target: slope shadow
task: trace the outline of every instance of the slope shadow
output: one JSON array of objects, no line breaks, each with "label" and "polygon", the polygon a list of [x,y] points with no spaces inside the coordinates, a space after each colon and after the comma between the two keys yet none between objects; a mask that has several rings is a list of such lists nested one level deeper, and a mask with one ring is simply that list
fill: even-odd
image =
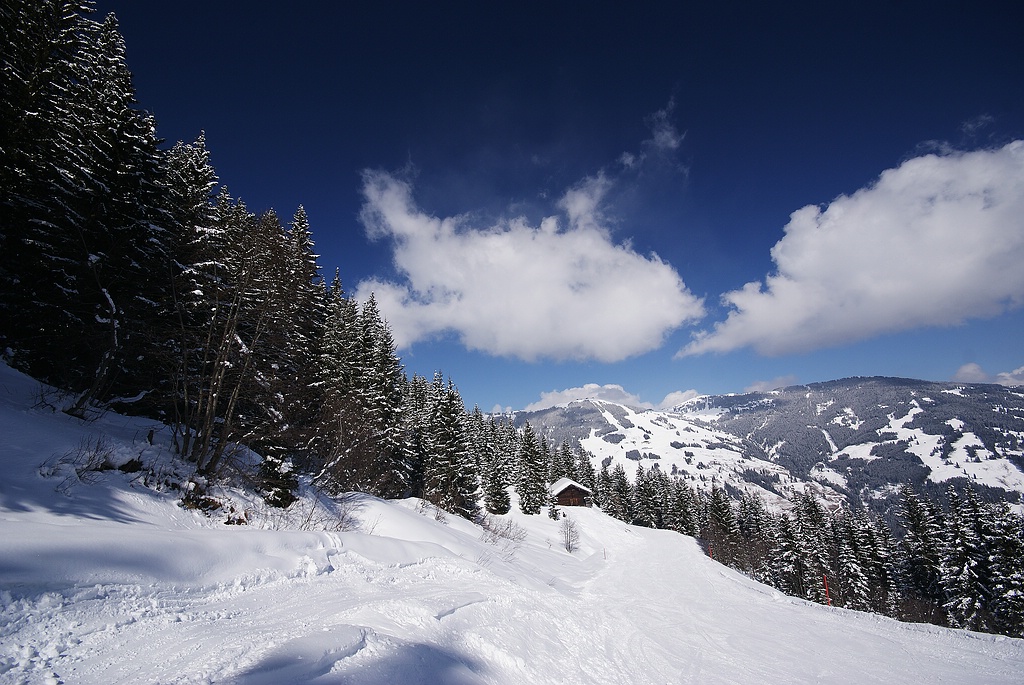
[{"label": "slope shadow", "polygon": [[484,682],[485,666],[476,659],[425,643],[405,643],[388,645],[387,654],[373,655],[367,663],[340,667],[335,673],[335,666],[366,648],[366,629],[358,629],[353,626],[341,626],[333,629],[336,639],[340,628],[357,631],[361,636],[352,636],[347,645],[332,649],[325,649],[322,641],[314,636],[290,642],[273,651],[257,664],[226,682],[232,685],[276,685],[282,683],[301,685],[305,683],[320,685],[391,685],[398,683],[405,685],[477,685]]},{"label": "slope shadow", "polygon": [[[65,485],[64,477],[44,478],[36,474],[0,485],[0,511],[23,513],[34,511],[48,511],[54,515],[101,521],[109,521],[123,523],[138,523],[140,519],[132,513],[132,507],[120,500],[120,495],[128,486],[117,487],[113,479],[126,477],[116,471],[109,474],[100,474],[95,483],[83,483],[75,482]],[[25,482],[31,477],[35,482]]]}]

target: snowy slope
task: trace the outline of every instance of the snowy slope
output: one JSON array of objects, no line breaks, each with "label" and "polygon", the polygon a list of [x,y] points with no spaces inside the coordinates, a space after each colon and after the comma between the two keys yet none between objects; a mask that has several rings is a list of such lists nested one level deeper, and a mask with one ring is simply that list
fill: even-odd
[{"label": "snowy slope", "polygon": [[[706,558],[692,539],[674,533],[630,527],[593,510],[569,510],[582,539],[572,555],[561,546],[560,523],[543,516],[506,515],[520,541],[485,535],[479,527],[451,516],[441,523],[412,500],[389,502],[363,496],[350,512],[359,525],[347,531],[271,529],[290,522],[247,511],[253,526],[232,526],[177,507],[175,493],[159,494],[141,485],[141,473],[102,472],[93,484],[79,484],[52,461],[102,431],[119,460],[140,453],[144,464],[166,464],[165,435],[158,432],[151,447],[146,422],[108,414],[90,425],[27,404],[37,392],[30,381],[0,367],[0,526],[0,683],[232,683],[240,685],[291,683],[966,683],[1019,683],[1024,669],[1024,641],[893,621],[790,599]],[[300,514],[289,521],[298,528],[310,519]]]},{"label": "snowy slope", "polygon": [[[802,493],[809,483],[795,477],[782,465],[753,455],[757,450],[742,439],[695,417],[677,413],[638,409],[597,399],[575,401],[541,411],[516,414],[517,425],[527,421],[543,432],[555,446],[563,440],[576,441],[594,456],[594,467],[622,465],[629,479],[633,480],[639,464],[645,469],[658,468],[667,474],[680,477],[695,488],[706,490],[727,484],[739,491],[759,494],[771,507],[782,507],[794,493]],[[836,494],[828,490],[827,497]]]},{"label": "snowy slope", "polygon": [[987,496],[1016,504],[1024,494],[1024,392],[1021,388],[930,382],[906,378],[853,378],[741,395],[701,396],[674,408],[679,417],[711,419],[710,426],[745,438],[795,477],[812,480],[854,500],[889,499],[900,484],[910,482],[932,497],[941,496],[950,483],[988,489]]}]

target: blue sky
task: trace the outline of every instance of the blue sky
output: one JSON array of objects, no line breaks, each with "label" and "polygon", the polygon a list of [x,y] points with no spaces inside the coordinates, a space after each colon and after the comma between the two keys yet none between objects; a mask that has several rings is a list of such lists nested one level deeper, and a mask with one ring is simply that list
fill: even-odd
[{"label": "blue sky", "polygon": [[96,9],[119,16],[141,105],[155,114],[162,138],[192,140],[203,130],[222,181],[255,211],[272,207],[285,217],[305,205],[325,272],[339,269],[347,291],[362,297],[373,291],[396,336],[407,371],[429,376],[439,369],[454,379],[469,406],[525,408],[589,393],[657,406],[690,392],[721,393],[862,375],[1024,383],[1024,143],[1024,70],[1023,11],[1015,3],[869,2],[853,7],[836,3],[634,3],[364,3],[175,2],[99,1]]}]

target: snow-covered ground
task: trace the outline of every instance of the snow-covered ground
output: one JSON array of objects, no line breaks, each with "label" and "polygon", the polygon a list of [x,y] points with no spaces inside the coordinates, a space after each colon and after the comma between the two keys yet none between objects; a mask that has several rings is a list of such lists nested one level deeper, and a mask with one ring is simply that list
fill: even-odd
[{"label": "snow-covered ground", "polygon": [[494,520],[506,526],[506,537],[487,535],[479,527],[450,515],[440,522],[414,500],[387,502],[361,496],[350,503],[350,530],[306,530],[315,519],[302,511],[275,518],[241,499],[233,516],[246,514],[251,525],[224,525],[227,514],[212,518],[177,507],[175,493],[160,494],[142,486],[143,473],[101,472],[91,484],[80,483],[60,457],[94,444],[100,434],[115,463],[140,456],[149,469],[165,468],[167,433],[156,430],[150,446],[151,422],[108,414],[87,425],[32,403],[39,399],[39,386],[4,367],[0,371],[0,683],[233,683],[238,685],[332,683],[1020,683],[1024,677],[1024,641],[893,621],[882,617],[819,606],[788,598],[706,558],[691,537],[628,526],[592,510],[568,509],[581,537],[574,553],[565,551],[560,521],[512,514]]}]

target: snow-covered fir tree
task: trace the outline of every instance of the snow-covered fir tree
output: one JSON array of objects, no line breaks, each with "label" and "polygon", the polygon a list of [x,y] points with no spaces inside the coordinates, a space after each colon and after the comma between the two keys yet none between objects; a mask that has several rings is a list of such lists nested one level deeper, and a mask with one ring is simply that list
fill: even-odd
[{"label": "snow-covered fir tree", "polygon": [[523,427],[518,459],[518,476],[516,487],[520,501],[519,505],[522,512],[526,514],[538,514],[548,502],[547,477],[548,467],[541,444],[536,435],[531,425],[527,422]]}]

